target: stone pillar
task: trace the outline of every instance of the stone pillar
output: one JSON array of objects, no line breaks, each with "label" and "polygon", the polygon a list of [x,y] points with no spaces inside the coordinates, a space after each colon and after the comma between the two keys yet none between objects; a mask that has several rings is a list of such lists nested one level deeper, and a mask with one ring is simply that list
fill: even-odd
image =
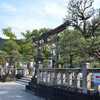
[{"label": "stone pillar", "polygon": [[37,69],[37,84],[39,84],[40,80],[40,76],[39,69]]},{"label": "stone pillar", "polygon": [[91,89],[91,82],[92,78],[91,73],[88,73],[87,78],[87,89]]},{"label": "stone pillar", "polygon": [[42,71],[42,82],[44,82],[44,71]]},{"label": "stone pillar", "polygon": [[58,84],[57,77],[57,72],[55,70],[55,84],[57,85]]},{"label": "stone pillar", "polygon": [[[25,65],[23,71],[23,76],[26,76],[27,72],[27,67]],[[17,68],[17,74],[19,74],[19,70]]]},{"label": "stone pillar", "polygon": [[80,77],[80,73],[77,73],[77,88],[80,88],[80,80],[81,82]]},{"label": "stone pillar", "polygon": [[98,92],[98,85],[94,85],[94,93],[97,94]]},{"label": "stone pillar", "polygon": [[0,72],[0,76],[3,76],[3,68],[1,68]]},{"label": "stone pillar", "polygon": [[83,85],[82,83],[83,89],[83,93],[87,94],[87,68],[91,67],[90,66],[90,63],[82,63],[82,79],[83,77],[82,81]]},{"label": "stone pillar", "polygon": [[77,80],[78,76],[77,78],[78,73],[76,71],[75,73],[74,76],[75,74],[74,86],[76,89],[77,87]]},{"label": "stone pillar", "polygon": [[46,82],[48,85],[48,70],[46,73]]},{"label": "stone pillar", "polygon": [[50,84],[51,86],[53,82],[52,71],[50,73]]},{"label": "stone pillar", "polygon": [[63,72],[61,70],[61,86],[63,86]]},{"label": "stone pillar", "polygon": [[70,74],[67,70],[66,77],[67,75],[67,86],[70,86]]},{"label": "stone pillar", "polygon": [[69,76],[70,82],[70,86],[74,85],[73,84],[72,81],[73,81],[72,77],[73,75],[72,71]]}]

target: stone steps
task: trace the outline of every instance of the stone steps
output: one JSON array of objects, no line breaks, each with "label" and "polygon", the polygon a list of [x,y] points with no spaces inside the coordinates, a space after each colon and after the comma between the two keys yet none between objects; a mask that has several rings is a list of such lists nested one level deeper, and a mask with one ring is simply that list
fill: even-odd
[{"label": "stone steps", "polygon": [[22,78],[17,80],[16,83],[18,83],[24,85],[28,85],[31,80],[32,76],[25,76],[27,77],[22,77]]}]

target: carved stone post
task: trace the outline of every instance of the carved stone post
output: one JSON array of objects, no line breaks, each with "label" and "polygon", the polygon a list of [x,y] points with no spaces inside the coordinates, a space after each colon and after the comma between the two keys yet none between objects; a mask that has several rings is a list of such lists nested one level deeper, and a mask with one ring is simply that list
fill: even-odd
[{"label": "carved stone post", "polygon": [[37,70],[37,84],[39,84],[40,78],[40,73],[38,68]]},{"label": "carved stone post", "polygon": [[92,78],[91,73],[88,73],[87,78],[87,89],[91,89],[91,82]]},{"label": "carved stone post", "polygon": [[66,70],[67,74],[66,72],[67,78],[67,86],[70,86],[70,73],[67,71]]},{"label": "carved stone post", "polygon": [[48,71],[46,71],[46,83],[48,83]]},{"label": "carved stone post", "polygon": [[61,71],[61,86],[63,86],[63,71]]},{"label": "carved stone post", "polygon": [[57,77],[57,72],[55,70],[55,84],[57,85],[58,84]]},{"label": "carved stone post", "polygon": [[80,88],[80,73],[77,73],[77,88]]},{"label": "carved stone post", "polygon": [[73,85],[72,80],[73,82],[72,75],[73,77],[73,73],[70,73],[69,77],[70,79],[70,86],[72,86]]},{"label": "carved stone post", "polygon": [[97,94],[98,92],[98,85],[94,85],[94,93]]},{"label": "carved stone post", "polygon": [[75,78],[74,83],[74,87],[77,88],[77,82],[78,74],[79,73],[75,72]]},{"label": "carved stone post", "polygon": [[42,71],[42,82],[44,82],[44,71]]},{"label": "carved stone post", "polygon": [[50,84],[51,86],[53,82],[52,71],[50,73]]},{"label": "carved stone post", "polygon": [[82,81],[83,85],[82,83],[83,89],[83,93],[87,94],[87,68],[91,67],[90,66],[90,63],[82,63],[82,76],[83,80]]},{"label": "carved stone post", "polygon": [[3,76],[3,68],[1,68],[0,72],[0,76]]},{"label": "carved stone post", "polygon": [[23,76],[26,76],[27,72],[27,67],[25,65],[23,71]]}]

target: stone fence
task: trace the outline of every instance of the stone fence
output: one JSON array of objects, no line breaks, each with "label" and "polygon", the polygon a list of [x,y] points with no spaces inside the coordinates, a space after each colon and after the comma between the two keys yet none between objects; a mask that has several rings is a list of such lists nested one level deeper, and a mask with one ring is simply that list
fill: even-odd
[{"label": "stone fence", "polygon": [[93,81],[94,83],[93,78],[93,73],[100,73],[100,68],[90,68],[90,64],[88,63],[83,63],[82,66],[82,68],[60,68],[62,69],[56,68],[52,68],[48,69],[50,68],[44,69],[46,68],[38,69],[37,72],[37,84],[40,84],[50,86],[60,87],[65,88],[65,86],[67,90],[69,89],[71,91],[79,91],[77,92],[82,93],[87,94],[88,92],[92,94],[93,92],[93,94],[100,93],[100,91],[99,86],[95,85],[94,85]]},{"label": "stone fence", "polygon": [[13,68],[8,70],[8,69],[1,68],[0,71],[0,77],[6,75],[7,73],[16,75],[19,74],[23,76],[27,76],[26,75],[27,71],[26,73],[27,69],[26,68],[22,69],[23,68]]}]

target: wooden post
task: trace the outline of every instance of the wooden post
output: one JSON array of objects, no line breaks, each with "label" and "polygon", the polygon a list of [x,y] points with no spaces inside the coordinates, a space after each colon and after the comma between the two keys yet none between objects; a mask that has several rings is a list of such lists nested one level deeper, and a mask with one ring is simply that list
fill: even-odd
[{"label": "wooden post", "polygon": [[87,68],[89,68],[90,64],[91,63],[82,63],[82,75],[83,81],[82,79],[83,86],[82,84],[83,88],[83,93],[87,94]]},{"label": "wooden post", "polygon": [[61,86],[63,86],[63,72],[61,70]]}]

